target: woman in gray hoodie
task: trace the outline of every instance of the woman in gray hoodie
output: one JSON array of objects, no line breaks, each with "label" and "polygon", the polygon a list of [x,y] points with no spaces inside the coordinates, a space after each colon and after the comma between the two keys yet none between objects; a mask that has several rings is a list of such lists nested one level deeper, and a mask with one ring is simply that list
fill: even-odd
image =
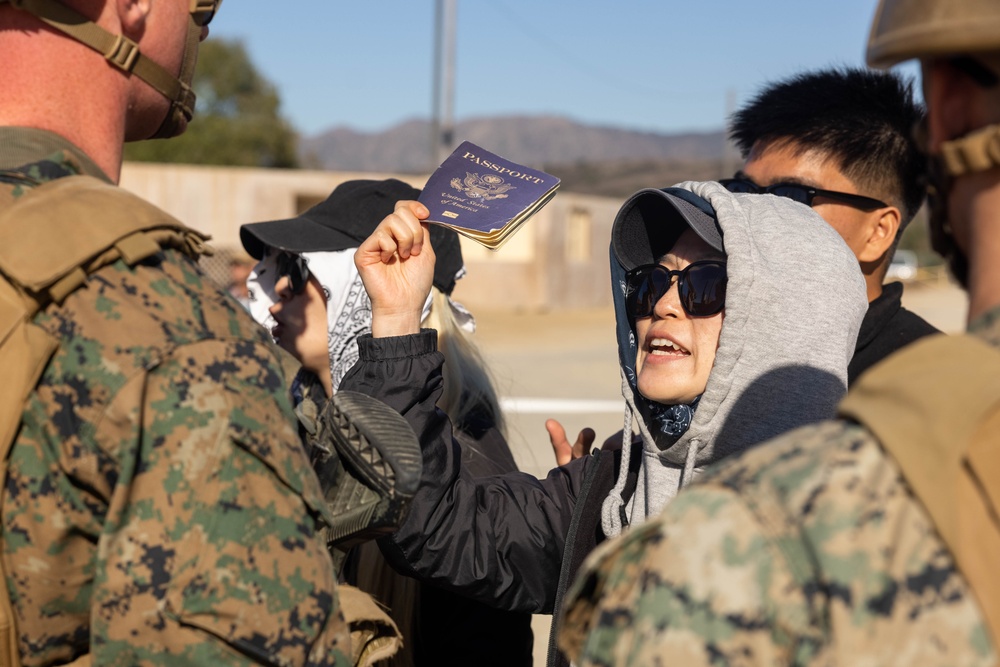
[{"label": "woman in gray hoodie", "polygon": [[[417,202],[402,202],[359,249],[355,261],[373,303],[373,336],[359,339],[360,359],[340,387],[377,396],[405,416],[421,440],[424,476],[405,525],[379,545],[394,567],[501,608],[551,614],[583,558],[596,544],[657,512],[708,464],[795,427],[831,416],[846,387],[846,371],[867,302],[858,263],[838,234],[806,206],[772,196],[731,194],[716,183],[687,183],[675,188],[641,190],[626,201],[616,218],[612,234],[611,269],[626,416],[621,449],[596,452],[551,471],[543,481],[521,472],[474,480],[464,472],[446,417],[433,407],[440,390],[441,357],[435,350],[433,331],[419,331],[419,295],[426,292],[434,262],[419,218],[427,213]],[[562,660],[550,651],[550,665]]]}]

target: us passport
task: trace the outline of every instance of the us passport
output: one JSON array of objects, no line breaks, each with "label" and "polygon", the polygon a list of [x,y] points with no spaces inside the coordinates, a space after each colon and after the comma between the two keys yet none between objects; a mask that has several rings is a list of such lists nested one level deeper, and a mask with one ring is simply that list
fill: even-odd
[{"label": "us passport", "polygon": [[500,248],[520,226],[552,199],[561,182],[557,177],[513,162],[466,141],[461,144],[435,171],[428,180],[418,199],[430,212],[427,222],[448,227],[492,250]]}]

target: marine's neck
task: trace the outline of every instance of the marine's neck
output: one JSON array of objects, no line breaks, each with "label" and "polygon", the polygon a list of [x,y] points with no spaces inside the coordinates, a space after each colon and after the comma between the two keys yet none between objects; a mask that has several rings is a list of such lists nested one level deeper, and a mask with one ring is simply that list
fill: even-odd
[{"label": "marine's neck", "polygon": [[0,79],[0,125],[30,127],[54,132],[70,141],[90,157],[108,177],[117,182],[120,176],[127,109],[127,84],[124,76],[112,69],[101,55],[67,39],[45,30],[12,30],[0,30],[0,52],[4,57],[3,74]]}]

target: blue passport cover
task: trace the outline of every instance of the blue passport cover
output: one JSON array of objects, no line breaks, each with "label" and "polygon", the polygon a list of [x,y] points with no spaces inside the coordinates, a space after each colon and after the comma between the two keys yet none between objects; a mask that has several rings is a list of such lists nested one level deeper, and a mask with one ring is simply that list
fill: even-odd
[{"label": "blue passport cover", "polygon": [[453,228],[458,232],[471,231],[470,237],[491,237],[512,222],[523,223],[523,214],[537,212],[536,204],[552,192],[561,182],[557,177],[513,162],[466,141],[461,144],[433,173],[422,190],[419,200],[431,212],[427,220]]}]

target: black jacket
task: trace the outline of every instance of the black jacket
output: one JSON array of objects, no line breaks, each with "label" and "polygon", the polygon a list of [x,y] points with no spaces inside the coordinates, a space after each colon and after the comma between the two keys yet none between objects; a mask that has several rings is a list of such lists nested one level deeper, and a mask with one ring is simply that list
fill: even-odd
[{"label": "black jacket", "polygon": [[[400,412],[412,426],[422,445],[424,470],[421,484],[406,522],[394,536],[379,541],[385,557],[400,571],[501,609],[538,613],[553,613],[585,556],[604,538],[600,525],[600,507],[613,484],[619,461],[618,452],[599,451],[552,470],[544,480],[519,471],[477,480],[460,465],[461,452],[448,419],[435,405],[441,393],[442,356],[436,349],[436,332],[427,329],[419,335],[376,339],[366,336],[359,339],[360,359],[340,384],[341,390],[357,391],[379,398]],[[566,664],[550,644],[549,664]],[[642,457],[631,457],[638,464]]]},{"label": "black jacket", "polygon": [[924,336],[940,333],[937,329],[915,314],[902,307],[901,300],[903,285],[897,281],[883,286],[882,294],[869,304],[869,308],[862,322],[854,355],[848,367],[848,382],[851,386],[860,374],[892,353]]},{"label": "black jacket", "polygon": [[[416,665],[480,665],[484,667],[532,667],[534,645],[530,613],[509,611],[433,585],[421,584],[415,637],[410,638]],[[453,431],[461,443],[463,455],[462,466],[476,479],[517,470],[506,441],[490,419],[473,419]]]}]

